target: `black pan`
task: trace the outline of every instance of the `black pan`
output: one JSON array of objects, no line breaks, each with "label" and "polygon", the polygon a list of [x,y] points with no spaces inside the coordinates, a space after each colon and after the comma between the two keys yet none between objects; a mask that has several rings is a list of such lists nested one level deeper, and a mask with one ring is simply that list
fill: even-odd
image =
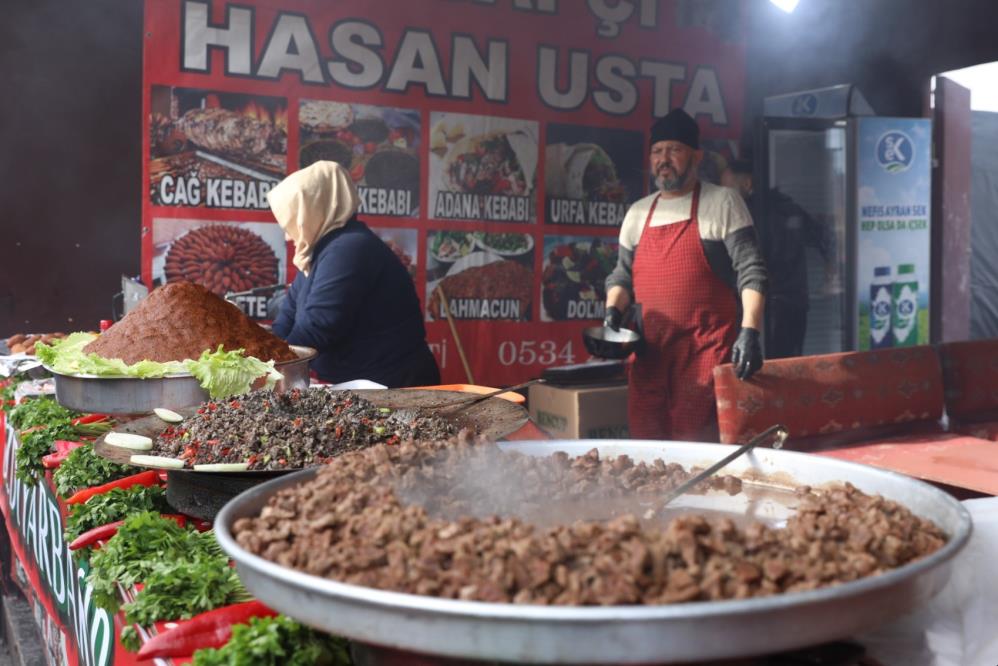
[{"label": "black pan", "polygon": [[638,333],[630,329],[622,328],[616,331],[606,326],[597,326],[584,329],[582,336],[585,347],[589,353],[598,358],[607,359],[625,359],[638,349],[642,339]]}]

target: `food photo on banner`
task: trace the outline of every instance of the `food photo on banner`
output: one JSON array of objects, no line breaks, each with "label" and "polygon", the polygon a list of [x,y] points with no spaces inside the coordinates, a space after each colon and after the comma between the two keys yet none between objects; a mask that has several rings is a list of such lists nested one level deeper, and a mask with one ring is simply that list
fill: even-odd
[{"label": "food photo on banner", "polygon": [[187,281],[201,284],[220,296],[283,284],[287,274],[287,244],[281,229],[276,223],[260,222],[226,222],[197,219],[154,218],[152,226],[153,255],[152,260],[152,276],[156,283]]},{"label": "food photo on banner", "polygon": [[449,311],[451,320],[486,320],[531,321],[534,255],[534,239],[532,234],[515,232],[457,231],[437,230],[427,233],[427,271],[426,292],[427,316],[429,321],[447,320]]},{"label": "food photo on banner", "polygon": [[392,228],[386,228],[371,226],[372,231],[388,245],[403,264],[410,276],[415,282],[417,270],[418,242],[418,231],[414,229]]},{"label": "food photo on banner", "polygon": [[298,166],[304,167],[320,160],[334,161],[348,169],[360,196],[359,214],[410,217],[419,216],[421,122],[419,110],[394,108],[320,100],[302,99],[299,105],[299,143]]},{"label": "food photo on banner", "polygon": [[612,236],[544,236],[544,260],[541,281],[541,321],[590,320],[600,320],[604,318],[606,297],[605,280],[616,264],[619,245],[617,238]]},{"label": "food photo on banner", "polygon": [[150,92],[149,141],[150,199],[153,205],[260,210],[267,210],[266,193],[285,176],[287,168],[287,103],[284,98],[154,85]]},{"label": "food photo on banner", "polygon": [[637,131],[592,127],[555,123],[549,123],[546,128],[545,165],[544,169],[545,213],[547,223],[563,225],[619,226],[630,203],[643,196],[644,135]]},{"label": "food photo on banner", "polygon": [[430,217],[434,219],[524,223],[536,221],[536,195],[538,160],[538,123],[534,121],[488,116],[433,112],[431,116],[429,186]]}]

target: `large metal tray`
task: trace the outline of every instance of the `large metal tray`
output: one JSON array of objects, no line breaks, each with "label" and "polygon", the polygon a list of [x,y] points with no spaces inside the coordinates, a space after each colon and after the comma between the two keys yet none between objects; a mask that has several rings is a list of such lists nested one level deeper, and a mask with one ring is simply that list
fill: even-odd
[{"label": "large metal tray", "polygon": [[[158,378],[145,379],[121,377],[101,377],[89,375],[69,375],[52,372],[55,378],[57,402],[67,408],[85,412],[120,414],[147,414],[157,407],[176,409],[199,404],[207,400],[209,396],[194,377],[188,374],[181,374]],[[285,377],[276,384],[279,389],[306,388],[310,385],[309,363],[317,354],[316,350],[306,347],[290,346],[299,358],[274,364],[276,368]]]},{"label": "large metal tray", "polygon": [[[799,453],[757,449],[726,467],[725,473],[772,482],[820,485],[847,480],[862,490],[903,503],[915,513],[939,524],[951,540],[935,554],[885,574],[825,589],[754,599],[653,606],[599,607],[553,607],[456,601],[377,590],[332,581],[288,569],[248,553],[236,544],[230,532],[235,520],[257,514],[274,492],[310,479],[316,471],[309,470],[264,483],[238,496],[218,514],[214,530],[221,545],[235,561],[239,575],[250,591],[270,606],[312,626],[365,643],[432,655],[540,663],[648,663],[701,661],[759,655],[816,644],[869,630],[925,603],[947,583],[953,556],[964,546],[971,532],[970,515],[956,500],[932,486],[904,476],[853,463]],[[644,462],[659,458],[689,466],[711,464],[734,450],[733,446],[671,442],[591,440],[581,441],[509,442],[502,447],[536,456],[560,450],[578,456],[595,447],[604,457],[625,454]]]},{"label": "large metal tray", "polygon": [[[458,428],[472,428],[485,437],[497,440],[521,428],[528,420],[527,412],[523,407],[505,399],[494,397],[480,402],[449,417]],[[377,406],[390,408],[394,410],[424,410],[474,399],[478,396],[456,391],[410,389],[364,389],[353,391]],[[142,435],[154,438],[171,425],[156,416],[149,416],[115,426],[115,431]],[[135,451],[104,444],[105,435],[94,441],[94,451],[106,459],[126,465]],[[266,478],[296,470],[276,471],[247,471],[238,473],[239,476]],[[175,410],[186,418],[195,413],[198,406],[179,408]],[[194,472],[194,470],[167,470],[174,474],[194,474],[215,476],[215,473]]]}]

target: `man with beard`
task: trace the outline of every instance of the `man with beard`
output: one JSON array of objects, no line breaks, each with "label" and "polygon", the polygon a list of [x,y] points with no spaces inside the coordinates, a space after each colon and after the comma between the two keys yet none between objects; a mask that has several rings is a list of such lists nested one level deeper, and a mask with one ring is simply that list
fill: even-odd
[{"label": "man with beard", "polygon": [[640,304],[644,349],[635,359],[630,372],[629,421],[631,435],[637,438],[718,441],[713,381],[713,367],[730,360],[739,379],[747,379],[763,365],[760,335],[768,276],[746,205],[736,190],[698,181],[697,169],[703,153],[699,148],[699,129],[694,119],[678,108],[653,124],[650,139],[650,167],[658,191],[632,204],[621,226],[618,265],[607,279],[606,326],[618,330],[633,304]]}]

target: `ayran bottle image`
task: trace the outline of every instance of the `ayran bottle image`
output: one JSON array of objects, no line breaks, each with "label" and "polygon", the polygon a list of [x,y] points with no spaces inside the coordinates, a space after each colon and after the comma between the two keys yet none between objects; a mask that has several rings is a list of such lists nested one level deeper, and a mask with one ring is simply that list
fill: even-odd
[{"label": "ayran bottle image", "polygon": [[890,267],[881,266],[874,269],[874,278],[870,286],[870,347],[874,349],[894,346],[891,331],[893,312],[893,284]]},{"label": "ayran bottle image", "polygon": [[900,264],[898,268],[898,274],[893,286],[893,294],[894,312],[892,324],[895,346],[910,346],[917,345],[919,337],[918,324],[918,282],[915,276],[915,266],[911,264]]}]

